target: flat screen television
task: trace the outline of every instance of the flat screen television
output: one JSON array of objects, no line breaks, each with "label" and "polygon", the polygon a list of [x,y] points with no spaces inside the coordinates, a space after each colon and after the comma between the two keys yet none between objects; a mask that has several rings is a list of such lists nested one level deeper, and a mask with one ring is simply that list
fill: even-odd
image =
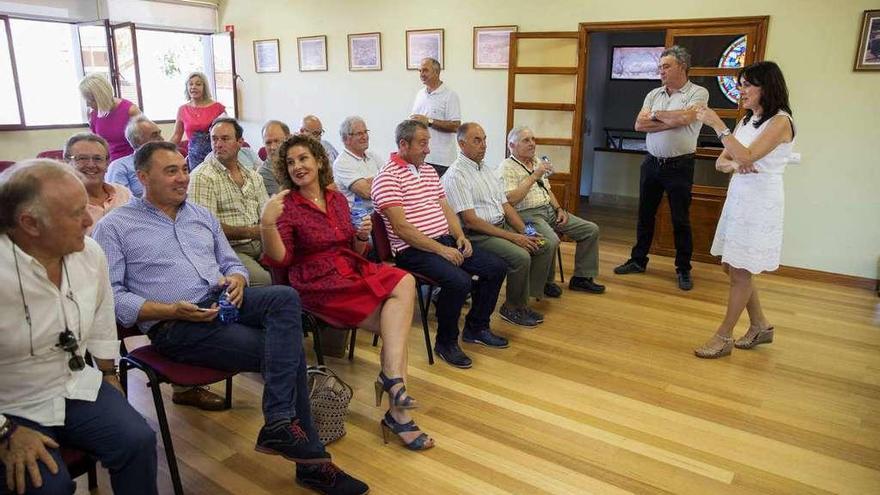
[{"label": "flat screen television", "polygon": [[662,46],[614,46],[612,52],[612,64],[610,73],[612,80],[660,80],[658,69],[660,55],[666,47]]}]

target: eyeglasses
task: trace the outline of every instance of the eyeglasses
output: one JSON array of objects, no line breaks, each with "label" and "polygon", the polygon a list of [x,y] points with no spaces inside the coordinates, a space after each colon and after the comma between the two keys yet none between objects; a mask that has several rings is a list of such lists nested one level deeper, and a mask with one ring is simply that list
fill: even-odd
[{"label": "eyeglasses", "polygon": [[84,165],[90,163],[101,164],[107,162],[107,156],[103,155],[73,155],[68,157],[68,159],[72,160],[80,165]]},{"label": "eyeglasses", "polygon": [[364,137],[369,135],[369,130],[363,130],[365,131],[361,131],[347,134],[351,137],[358,137],[356,138]]},{"label": "eyeglasses", "polygon": [[322,129],[318,130],[307,130],[306,132],[316,137],[320,137],[326,132]]},{"label": "eyeglasses", "polygon": [[77,353],[79,346],[75,335],[68,329],[66,328],[59,336],[59,342],[55,346],[66,352],[70,353],[71,357],[68,361],[68,366],[71,371],[79,371],[85,368],[85,361],[83,357]]}]

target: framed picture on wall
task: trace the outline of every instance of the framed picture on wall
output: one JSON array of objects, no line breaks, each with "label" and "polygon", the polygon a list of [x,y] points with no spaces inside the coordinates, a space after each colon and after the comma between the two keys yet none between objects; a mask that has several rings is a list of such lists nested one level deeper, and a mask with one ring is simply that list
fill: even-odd
[{"label": "framed picture on wall", "polygon": [[328,71],[327,60],[326,35],[319,35],[321,36],[301,37],[297,38],[299,64],[299,69],[301,72],[314,71]]},{"label": "framed picture on wall", "polygon": [[858,49],[854,66],[854,71],[859,71],[880,70],[880,10],[868,10],[864,12],[860,31]]},{"label": "framed picture on wall", "polygon": [[432,58],[438,61],[443,69],[444,65],[444,31],[441,27],[436,29],[412,30],[406,30],[406,65],[408,70],[418,70],[422,60],[426,58]]},{"label": "framed picture on wall", "polygon": [[473,69],[507,69],[509,64],[510,34],[518,30],[518,26],[513,25],[511,26],[480,26],[474,27],[473,38]]},{"label": "framed picture on wall", "polygon": [[253,42],[254,56],[255,73],[276,73],[280,72],[280,64],[279,43],[279,39],[268,39],[266,40],[256,40]]},{"label": "framed picture on wall", "polygon": [[378,71],[382,69],[381,50],[381,33],[375,32],[371,33],[349,34],[348,39],[349,71]]}]

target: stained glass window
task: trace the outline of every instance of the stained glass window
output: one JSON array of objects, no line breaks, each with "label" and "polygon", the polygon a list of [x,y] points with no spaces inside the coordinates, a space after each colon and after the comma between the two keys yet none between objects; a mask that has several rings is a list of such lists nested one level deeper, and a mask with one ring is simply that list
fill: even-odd
[{"label": "stained glass window", "polygon": [[[718,63],[718,68],[740,68],[744,66],[747,45],[746,36],[742,36],[731,43],[724,51]],[[737,88],[737,82],[735,76],[718,76],[717,78],[719,87],[727,99],[736,104],[739,99],[739,91]]]}]

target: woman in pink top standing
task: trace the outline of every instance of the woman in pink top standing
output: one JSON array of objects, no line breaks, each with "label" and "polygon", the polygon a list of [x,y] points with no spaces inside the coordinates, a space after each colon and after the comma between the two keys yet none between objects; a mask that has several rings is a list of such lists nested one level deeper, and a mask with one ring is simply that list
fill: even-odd
[{"label": "woman in pink top standing", "polygon": [[105,179],[105,174],[108,167],[108,144],[103,138],[95,134],[86,132],[73,135],[66,141],[64,149],[64,156],[84,185],[88,195],[88,202],[86,208],[93,221],[92,225],[88,228],[86,234],[90,235],[95,224],[113,209],[127,203],[132,197],[130,190],[123,185],[107,183]]},{"label": "woman in pink top standing", "polygon": [[97,74],[92,74],[83,78],[79,84],[81,94],[89,109],[89,127],[92,132],[104,138],[107,142],[111,161],[132,154],[133,150],[123,134],[129,119],[141,113],[140,109],[128,100],[114,97],[112,88],[104,76]]},{"label": "woman in pink top standing", "polygon": [[190,101],[179,108],[173,134],[169,140],[178,145],[185,132],[188,140],[188,146],[187,163],[191,171],[202,162],[211,149],[209,130],[211,124],[217,117],[226,116],[225,106],[213,100],[206,76],[200,72],[193,72],[186,78],[185,96]]}]

